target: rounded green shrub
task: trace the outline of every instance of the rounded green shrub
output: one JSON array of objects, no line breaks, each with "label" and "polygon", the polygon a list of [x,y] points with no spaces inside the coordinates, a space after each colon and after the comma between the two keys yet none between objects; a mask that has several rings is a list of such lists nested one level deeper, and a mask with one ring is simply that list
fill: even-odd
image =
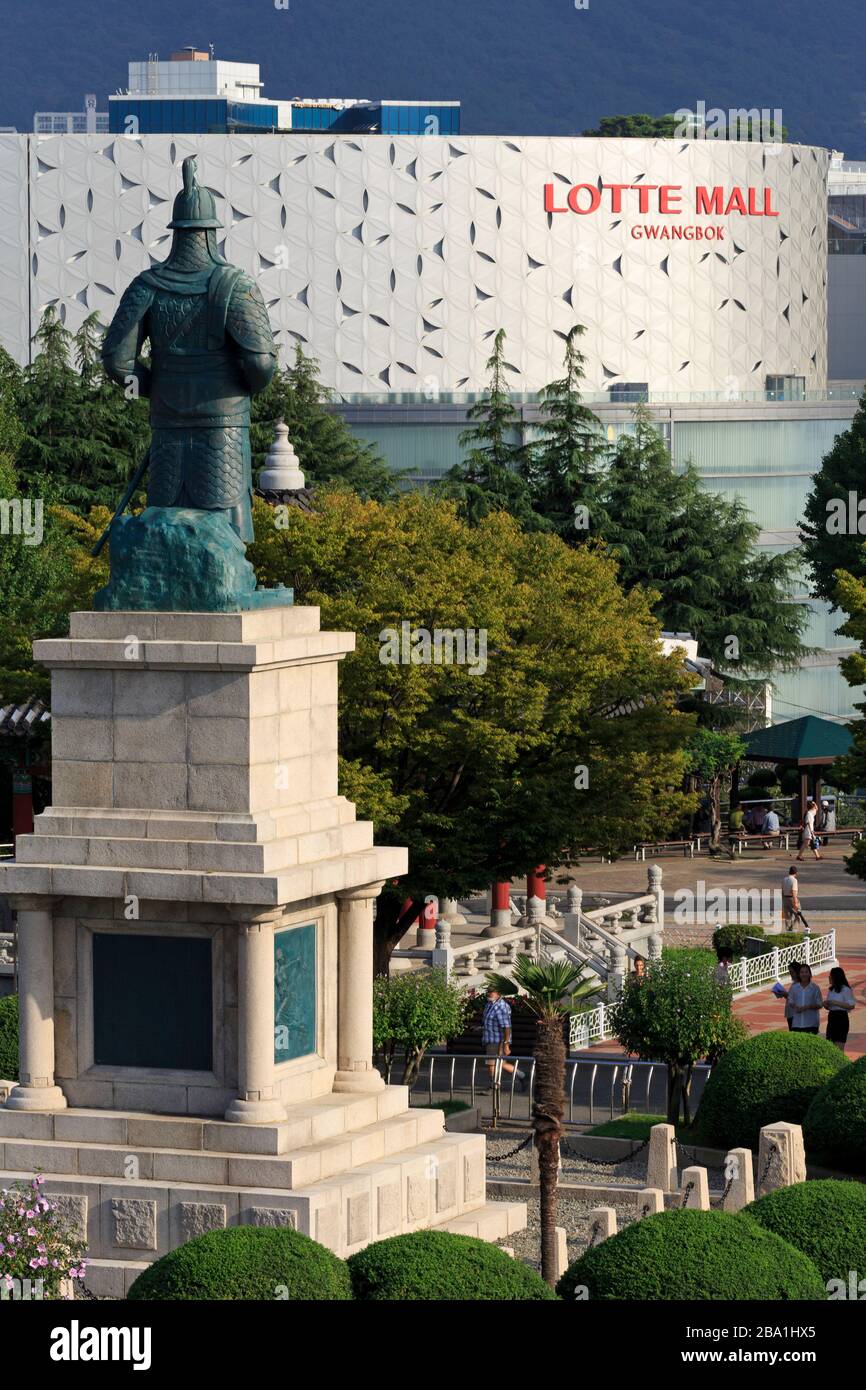
[{"label": "rounded green shrub", "polygon": [[758,1147],[760,1127],[779,1121],[802,1122],[811,1102],[822,1086],[842,1068],[849,1066],[840,1050],[820,1036],[782,1031],[761,1033],[733,1048],[720,1059],[708,1078],[696,1116],[695,1133],[701,1142],[718,1147],[745,1145],[754,1148]]},{"label": "rounded green shrub", "polygon": [[745,952],[746,937],[760,937],[764,935],[764,928],[758,925],[740,924],[726,924],[715,929],[712,938],[713,948],[716,952],[720,947],[730,947],[737,957]]},{"label": "rounded green shrub", "polygon": [[127,1296],[131,1300],[196,1301],[274,1300],[305,1301],[345,1301],[353,1298],[347,1264],[323,1246],[292,1229],[240,1226],[209,1232],[190,1241],[157,1260],[135,1280]]},{"label": "rounded green shrub", "polygon": [[536,1272],[488,1242],[464,1235],[428,1230],[378,1241],[349,1258],[348,1263],[355,1298],[364,1301],[402,1301],[451,1300],[500,1302],[555,1299],[555,1294]]},{"label": "rounded green shrub", "polygon": [[13,994],[0,998],[0,1079],[17,1081],[19,1077],[18,1028],[18,996]]},{"label": "rounded green shrub", "polygon": [[719,1211],[681,1209],[662,1212],[637,1221],[588,1251],[571,1264],[556,1286],[561,1299],[652,1301],[732,1300],[736,1301],[825,1300],[826,1292],[818,1270],[810,1259],[778,1236],[737,1215]]},{"label": "rounded green shrub", "polygon": [[803,1122],[804,1140],[809,1155],[827,1165],[855,1173],[866,1173],[866,1056],[839,1069],[835,1076],[824,1085],[811,1102]]},{"label": "rounded green shrub", "polygon": [[866,1274],[866,1185],[855,1181],[831,1180],[812,1180],[773,1191],[751,1203],[739,1214],[754,1220],[765,1229],[774,1232],[810,1258],[825,1281],[842,1278],[846,1283],[851,1270]]}]

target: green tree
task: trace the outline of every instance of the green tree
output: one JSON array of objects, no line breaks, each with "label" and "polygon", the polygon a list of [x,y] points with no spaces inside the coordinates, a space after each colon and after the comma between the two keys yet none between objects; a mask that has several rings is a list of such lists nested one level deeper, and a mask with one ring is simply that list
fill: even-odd
[{"label": "green tree", "polygon": [[[847,683],[861,693],[866,681],[866,578],[841,570],[836,572],[836,586],[832,592],[834,603],[848,615],[838,634],[858,643],[859,649],[840,660],[840,669]],[[847,754],[835,760],[832,770],[833,783],[844,790],[853,791],[866,784],[866,701],[862,699],[854,702],[860,717],[851,721],[848,726],[852,736],[852,743]],[[866,840],[859,840],[844,860],[846,872],[861,879],[866,879]],[[866,569],[861,554],[860,565]]]},{"label": "green tree", "polygon": [[714,731],[705,727],[697,729],[686,748],[689,774],[705,792],[708,798],[711,812],[712,826],[710,841],[710,854],[717,852],[721,828],[721,791],[723,782],[730,777],[746,750],[746,744],[736,734]]},{"label": "green tree", "polygon": [[373,981],[373,1047],[383,1063],[386,1082],[390,1082],[397,1053],[404,1057],[401,1084],[411,1085],[417,1077],[426,1051],[433,1044],[444,1041],[462,1032],[468,1019],[469,1003],[465,991],[442,970],[410,971],[392,976],[379,975]]},{"label": "green tree", "polygon": [[564,1033],[565,1021],[581,999],[598,991],[598,981],[585,980],[583,967],[564,961],[535,960],[528,955],[517,955],[511,978],[493,973],[487,977],[487,985],[505,996],[519,993],[536,1020],[536,1038],[534,1052],[536,1066],[532,1113],[534,1143],[538,1153],[542,1276],[552,1288],[559,1275],[556,1252],[559,1148],[563,1133],[566,1049]]},{"label": "green tree", "polygon": [[602,493],[603,515],[602,539],[617,553],[623,587],[641,584],[658,594],[653,606],[664,630],[691,633],[716,668],[735,678],[794,666],[806,652],[800,637],[808,619],[807,606],[789,601],[797,565],[796,552],[773,555],[759,551],[756,544],[760,529],[739,499],[731,501],[704,488],[693,465],[678,473],[646,406],[637,406],[633,435],[622,435],[610,457]]},{"label": "green tree", "polygon": [[689,1091],[694,1065],[709,1056],[717,1056],[736,1036],[730,1025],[732,994],[729,986],[716,980],[711,970],[695,969],[691,960],[668,956],[648,963],[644,977],[628,974],[620,999],[610,1008],[609,1019],[614,1035],[627,1052],[642,1059],[665,1063],[667,1067],[667,1122],[676,1125],[682,1117],[687,1126],[691,1121]]},{"label": "green tree", "polygon": [[[539,439],[530,452],[525,471],[530,483],[534,508],[558,534],[571,541],[604,531],[605,525],[599,494],[601,464],[608,450],[600,419],[581,400],[580,388],[586,361],[578,342],[585,331],[584,325],[575,324],[566,338],[563,376],[545,387],[539,394],[539,403],[545,417],[539,428]],[[585,514],[576,515],[577,506],[587,509]]]},{"label": "green tree", "polygon": [[15,459],[23,492],[84,509],[94,505],[114,506],[127,479],[147,448],[150,437],[146,402],[126,396],[103,377],[99,355],[101,332],[97,315],[91,313],[74,336],[61,323],[53,306],[46,309],[33,340],[38,352],[30,366],[24,368],[15,386],[15,404],[22,431]]},{"label": "green tree", "polygon": [[521,422],[513,405],[506,376],[507,366],[504,355],[505,331],[501,329],[495,334],[493,351],[486,365],[490,376],[487,391],[468,409],[467,418],[473,422],[460,436],[460,446],[468,451],[464,460],[449,471],[437,489],[439,495],[457,500],[463,517],[474,525],[494,511],[508,511],[528,530],[545,525],[533,510],[530,488],[525,475],[529,466],[530,452],[523,440]]},{"label": "green tree", "polygon": [[[804,508],[804,518],[800,525],[802,554],[808,566],[815,594],[831,604],[836,602],[836,571],[843,570],[854,576],[866,576],[866,553],[863,539],[866,534],[866,502],[858,513],[860,497],[866,498],[866,392],[863,393],[850,427],[838,435],[812,479],[812,487]],[[854,527],[849,526],[849,494],[854,494]]]},{"label": "green tree", "polygon": [[582,135],[589,137],[612,138],[674,138],[680,124],[676,114],[654,116],[647,113],[605,116],[601,118],[597,128],[585,130]]},{"label": "green tree", "polygon": [[[338,491],[320,495],[311,514],[290,507],[284,517],[260,502],[255,509],[257,540],[249,552],[262,584],[291,583],[298,602],[321,605],[323,626],[357,632],[357,647],[342,666],[340,686],[341,788],[389,839],[410,846],[410,871],[400,890],[382,894],[376,915],[377,969],[381,973],[400,934],[399,909],[408,892],[420,907],[426,894],[457,898],[491,881],[519,876],[538,864],[568,862],[587,844],[622,847],[660,833],[687,813],[695,799],[682,791],[685,764],[680,751],[694,724],[674,706],[688,682],[677,659],[663,657],[644,593],[622,594],[613,560],[584,547],[573,550],[553,535],[524,533],[507,513],[492,514],[474,528],[460,520],[454,504],[413,492],[385,506]],[[423,651],[423,632],[445,634],[438,663]],[[423,549],[436,563],[418,564]],[[408,662],[402,661],[404,622]],[[408,640],[422,629],[421,644]]]},{"label": "green tree", "polygon": [[294,364],[278,369],[267,389],[253,398],[251,410],[251,443],[255,471],[262,466],[273,439],[275,424],[282,419],[287,424],[290,439],[309,487],[331,483],[349,487],[363,497],[384,500],[395,495],[397,480],[385,461],[377,455],[373,447],[354,436],[340,415],[329,406],[331,394],[320,382],[318,362],[304,354],[301,345],[297,343]]}]

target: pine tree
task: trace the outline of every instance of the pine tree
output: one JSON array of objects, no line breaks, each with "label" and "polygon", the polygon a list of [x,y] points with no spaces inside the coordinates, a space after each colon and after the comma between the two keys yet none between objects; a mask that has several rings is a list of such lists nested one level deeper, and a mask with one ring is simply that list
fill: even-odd
[{"label": "pine tree", "polygon": [[[816,596],[835,604],[836,570],[843,570],[854,576],[866,576],[866,554],[863,547],[866,534],[866,500],[861,518],[855,509],[861,497],[866,499],[866,392],[863,393],[851,426],[837,437],[812,480],[812,489],[806,502],[800,530],[802,553],[807,561]],[[849,527],[849,496],[854,493],[856,529]]]},{"label": "pine tree", "polygon": [[38,352],[32,364],[22,371],[14,392],[17,413],[23,430],[15,461],[22,490],[28,495],[38,495],[86,510],[93,505],[115,505],[126,481],[142,457],[149,442],[147,402],[129,398],[103,377],[99,353],[102,330],[96,313],[89,316],[74,336],[65,328],[50,305],[33,339]]},{"label": "pine tree", "polygon": [[492,512],[505,511],[511,513],[524,529],[543,529],[546,525],[533,509],[530,486],[526,476],[530,466],[530,450],[521,440],[521,423],[512,403],[507,381],[504,353],[505,330],[501,329],[495,334],[493,351],[486,365],[490,376],[487,392],[468,410],[467,418],[474,423],[461,433],[459,443],[468,452],[464,460],[450,470],[437,488],[439,495],[456,499],[463,518],[473,525]]},{"label": "pine tree", "polygon": [[789,601],[797,566],[797,553],[766,554],[755,547],[760,530],[739,498],[732,501],[706,490],[692,464],[677,474],[667,448],[645,406],[635,408],[634,435],[622,435],[611,456],[601,495],[606,521],[601,537],[618,553],[623,587],[639,584],[659,594],[654,610],[666,630],[690,632],[716,667],[736,678],[793,666],[806,653],[800,638],[808,618],[806,607]]},{"label": "pine tree", "polygon": [[307,486],[339,482],[365,498],[385,500],[395,495],[398,478],[370,444],[363,442],[354,435],[339,414],[328,408],[331,393],[320,382],[318,362],[306,356],[298,343],[294,363],[289,367],[279,367],[268,389],[252,399],[251,434],[254,472],[261,468],[273,439],[275,425],[281,418],[287,424],[290,440],[304,472]]},{"label": "pine tree", "polygon": [[581,400],[580,385],[584,375],[585,357],[577,345],[585,327],[577,323],[567,335],[564,359],[564,376],[545,387],[538,397],[546,418],[539,428],[540,440],[531,450],[526,471],[530,483],[534,507],[557,533],[569,541],[588,538],[595,530],[602,531],[604,527],[599,489],[601,463],[608,450],[601,421]]}]

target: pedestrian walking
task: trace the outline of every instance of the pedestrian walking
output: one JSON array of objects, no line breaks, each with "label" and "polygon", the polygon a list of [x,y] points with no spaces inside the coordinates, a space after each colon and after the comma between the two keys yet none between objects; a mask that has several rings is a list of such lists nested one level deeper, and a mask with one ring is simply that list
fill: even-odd
[{"label": "pedestrian walking", "polygon": [[784,925],[787,931],[792,929],[795,915],[800,913],[798,871],[795,865],[790,865],[788,874],[783,877],[781,889],[782,895],[782,912]]},{"label": "pedestrian walking", "polygon": [[[482,1018],[482,1041],[487,1059],[487,1068],[492,1083],[496,1083],[497,1059],[509,1056],[511,1051],[512,1017],[510,1006],[497,990],[489,988]],[[516,1065],[501,1061],[500,1070],[515,1073],[518,1087],[522,1092],[525,1088],[526,1078]]]},{"label": "pedestrian walking", "polygon": [[798,861],[802,861],[805,849],[810,848],[816,859],[821,861],[822,857],[819,852],[821,842],[816,829],[816,823],[818,811],[817,805],[814,799],[810,799],[807,805],[807,809],[803,821],[803,835],[799,853],[797,857]]},{"label": "pedestrian walking", "polygon": [[852,989],[842,967],[833,967],[829,973],[829,987],[823,1006],[827,1011],[827,1021],[826,1038],[844,1052],[850,1025],[850,1013],[855,1009],[855,1001]]},{"label": "pedestrian walking", "polygon": [[824,1002],[820,988],[812,981],[812,972],[810,966],[804,963],[800,966],[799,981],[792,985],[789,992],[792,1009],[793,1022],[791,1031],[804,1032],[817,1035],[819,1031],[820,1011]]}]

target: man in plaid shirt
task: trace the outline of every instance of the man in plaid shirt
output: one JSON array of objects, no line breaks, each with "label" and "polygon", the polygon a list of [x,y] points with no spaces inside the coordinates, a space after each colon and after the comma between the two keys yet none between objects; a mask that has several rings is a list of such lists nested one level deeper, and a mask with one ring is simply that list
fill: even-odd
[{"label": "man in plaid shirt", "polygon": [[[482,1042],[488,1059],[487,1066],[491,1081],[495,1080],[496,1063],[494,1059],[510,1055],[510,1045],[512,1020],[510,1006],[495,989],[488,989],[487,999],[482,1018]],[[502,1061],[501,1070],[516,1073],[517,1084],[520,1091],[525,1090],[526,1080],[525,1075],[515,1065]]]}]

